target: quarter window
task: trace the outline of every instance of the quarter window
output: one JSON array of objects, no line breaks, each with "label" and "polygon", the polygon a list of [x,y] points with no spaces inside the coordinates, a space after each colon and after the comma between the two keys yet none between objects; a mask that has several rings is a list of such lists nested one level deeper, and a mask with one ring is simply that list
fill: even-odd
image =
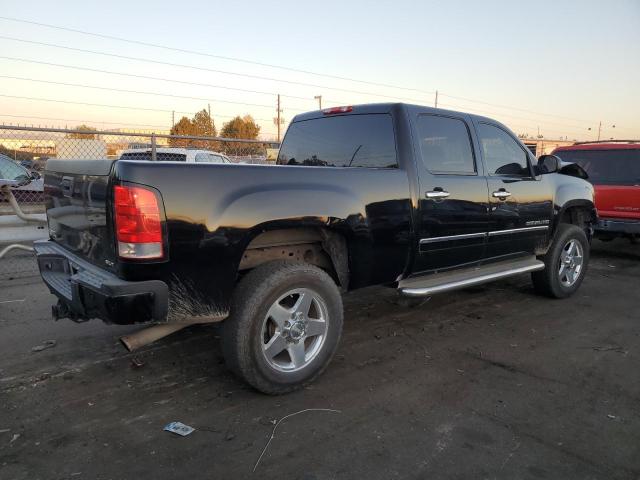
[{"label": "quarter window", "polygon": [[490,175],[499,175],[527,177],[531,175],[528,164],[528,156],[524,149],[505,131],[493,125],[481,123],[478,126],[478,134],[486,166]]},{"label": "quarter window", "polygon": [[448,117],[429,115],[420,115],[417,122],[422,159],[425,166],[431,173],[475,174],[476,170],[469,134],[466,124],[462,120]]}]

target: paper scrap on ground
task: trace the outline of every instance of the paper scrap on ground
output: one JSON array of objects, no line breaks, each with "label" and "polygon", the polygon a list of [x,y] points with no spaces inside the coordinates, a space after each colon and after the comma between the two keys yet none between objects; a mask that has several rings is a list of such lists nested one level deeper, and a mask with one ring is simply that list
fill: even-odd
[{"label": "paper scrap on ground", "polygon": [[40,345],[34,346],[32,349],[33,352],[37,352],[45,350],[49,348],[52,348],[56,346],[56,341],[54,340],[47,340]]},{"label": "paper scrap on ground", "polygon": [[184,424],[180,422],[171,422],[164,427],[164,430],[177,434],[181,436],[187,436],[195,430],[194,428]]}]

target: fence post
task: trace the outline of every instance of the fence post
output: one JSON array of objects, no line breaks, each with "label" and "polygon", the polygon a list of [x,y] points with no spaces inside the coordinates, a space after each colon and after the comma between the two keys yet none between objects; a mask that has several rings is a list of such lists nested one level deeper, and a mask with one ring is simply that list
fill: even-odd
[{"label": "fence post", "polygon": [[156,161],[157,160],[156,155],[156,137],[155,133],[152,133],[151,136],[151,159],[152,161]]}]

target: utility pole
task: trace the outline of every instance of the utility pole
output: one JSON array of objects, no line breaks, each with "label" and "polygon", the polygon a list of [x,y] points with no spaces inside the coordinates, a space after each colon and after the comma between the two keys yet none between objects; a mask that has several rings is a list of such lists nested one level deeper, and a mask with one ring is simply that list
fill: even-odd
[{"label": "utility pole", "polygon": [[599,125],[598,132],[597,141],[600,141],[601,133],[601,129],[602,123],[600,120]]},{"label": "utility pole", "polygon": [[319,96],[314,96],[314,99],[318,100],[319,106],[319,110],[322,110],[322,95],[317,95]]},{"label": "utility pole", "polygon": [[435,108],[438,108],[438,90],[436,90],[435,93],[435,105],[434,103]]},{"label": "utility pole", "polygon": [[175,125],[175,111],[176,110],[172,111],[172,129]]},{"label": "utility pole", "polygon": [[209,134],[213,136],[213,121],[211,117],[211,112],[210,103],[208,103],[208,113],[210,126],[210,130]]},{"label": "utility pole", "polygon": [[281,131],[281,120],[280,113],[281,115],[280,100],[280,94],[278,94],[277,97],[277,137],[278,143],[280,143]]}]

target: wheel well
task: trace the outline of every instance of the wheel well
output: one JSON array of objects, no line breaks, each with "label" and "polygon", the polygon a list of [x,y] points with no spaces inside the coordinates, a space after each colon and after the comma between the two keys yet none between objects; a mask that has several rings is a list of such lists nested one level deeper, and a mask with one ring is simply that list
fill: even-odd
[{"label": "wheel well", "polygon": [[592,210],[583,206],[576,206],[574,207],[570,207],[563,211],[559,219],[559,223],[567,223],[576,225],[588,231],[594,219]]},{"label": "wheel well", "polygon": [[292,229],[281,229],[265,231],[254,237],[243,253],[239,267],[239,271],[247,271],[267,262],[275,260],[292,260],[306,262],[317,266],[328,272],[340,287],[346,290],[349,282],[348,261],[348,254],[346,241],[342,235],[323,228],[296,228]]},{"label": "wheel well", "polygon": [[590,208],[586,206],[572,206],[574,207],[569,207],[563,211],[558,221],[557,225],[564,223],[572,224],[582,228],[590,242],[593,236],[593,227],[597,220],[597,215],[594,208]]}]

